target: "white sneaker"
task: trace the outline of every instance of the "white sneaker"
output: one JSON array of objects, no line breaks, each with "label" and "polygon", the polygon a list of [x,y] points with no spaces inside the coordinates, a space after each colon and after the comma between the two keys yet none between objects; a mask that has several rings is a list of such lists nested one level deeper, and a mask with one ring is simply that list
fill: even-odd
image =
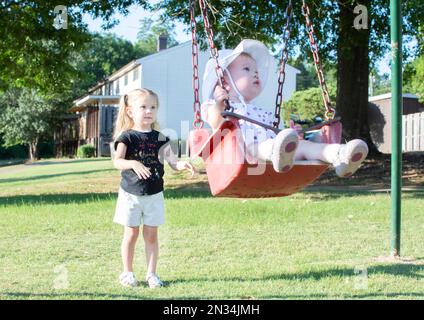
[{"label": "white sneaker", "polygon": [[138,281],[137,281],[133,272],[123,272],[119,277],[119,281],[122,286],[129,287],[134,287],[138,286]]},{"label": "white sneaker", "polygon": [[367,144],[363,141],[359,139],[356,139],[351,141],[346,144],[341,145],[338,153],[333,163],[336,173],[340,177],[348,177],[354,174],[359,167],[365,159],[368,153],[368,148]]},{"label": "white sneaker", "polygon": [[295,156],[295,152],[298,146],[298,135],[296,131],[292,129],[285,129],[280,131],[274,140],[273,149],[271,158],[273,165],[274,170],[277,172],[282,172],[286,173],[293,167]]},{"label": "white sneaker", "polygon": [[157,275],[153,273],[148,273],[146,277],[146,281],[149,287],[152,288],[156,288],[163,287],[164,285],[163,283]]}]

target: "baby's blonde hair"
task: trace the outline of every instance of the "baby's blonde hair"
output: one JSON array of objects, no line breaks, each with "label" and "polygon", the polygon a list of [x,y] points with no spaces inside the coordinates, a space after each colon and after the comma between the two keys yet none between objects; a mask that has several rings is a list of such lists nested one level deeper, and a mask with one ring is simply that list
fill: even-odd
[{"label": "baby's blonde hair", "polygon": [[[114,141],[118,138],[121,133],[134,127],[134,123],[132,119],[128,116],[127,112],[127,108],[129,108],[133,106],[132,102],[137,96],[142,95],[143,97],[152,96],[156,101],[156,107],[159,108],[159,99],[156,93],[149,89],[143,88],[138,88],[140,89],[135,89],[124,95],[120,98],[118,115],[116,121],[114,135]],[[152,129],[159,130],[159,125],[156,120],[152,125]]]}]

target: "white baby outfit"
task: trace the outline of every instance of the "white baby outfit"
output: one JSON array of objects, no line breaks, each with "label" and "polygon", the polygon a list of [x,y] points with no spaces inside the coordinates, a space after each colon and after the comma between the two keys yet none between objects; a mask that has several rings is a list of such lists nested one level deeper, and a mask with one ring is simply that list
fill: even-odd
[{"label": "white baby outfit", "polygon": [[[272,139],[276,136],[274,132],[270,130],[267,130],[260,126],[244,120],[239,120],[239,124],[244,141],[247,146],[254,144],[260,143],[268,139]],[[230,101],[230,105],[234,108],[233,112],[271,126],[273,125],[274,117],[273,113],[265,110],[253,104],[244,104]],[[201,117],[207,121],[207,108],[212,105],[215,104],[215,100],[209,100],[201,105]]]}]

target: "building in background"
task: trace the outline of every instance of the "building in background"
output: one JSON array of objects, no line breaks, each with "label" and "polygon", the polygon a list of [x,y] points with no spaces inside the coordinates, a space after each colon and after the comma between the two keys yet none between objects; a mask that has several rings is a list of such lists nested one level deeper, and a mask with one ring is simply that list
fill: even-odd
[{"label": "building in background", "polygon": [[[392,146],[391,131],[392,127],[391,116],[391,93],[369,97],[368,119],[372,141],[381,153],[391,154]],[[406,93],[403,96],[402,129],[402,151],[407,152],[424,151],[424,105],[419,103],[417,95]]]}]

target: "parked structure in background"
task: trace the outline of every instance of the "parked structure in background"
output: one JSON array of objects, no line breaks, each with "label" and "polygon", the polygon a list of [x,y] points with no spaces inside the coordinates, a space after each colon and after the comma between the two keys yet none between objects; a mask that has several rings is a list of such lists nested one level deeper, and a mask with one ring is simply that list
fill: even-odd
[{"label": "parked structure in background", "polygon": [[[407,152],[424,151],[424,105],[418,102],[418,97],[412,94],[403,94],[402,140],[402,151]],[[380,95],[369,98],[369,108],[368,117],[371,133],[372,140],[380,152],[387,154],[391,154],[391,128],[392,124],[391,119],[391,93]]]},{"label": "parked structure in background", "polygon": [[[96,156],[110,156],[109,144],[112,140],[113,130],[120,96],[135,88],[146,87],[156,92],[159,96],[159,104],[158,119],[162,132],[171,138],[176,153],[185,153],[186,149],[185,141],[192,126],[193,116],[192,61],[191,40],[171,48],[166,48],[166,40],[163,36],[158,38],[158,52],[148,56],[132,61],[111,75],[104,81],[89,89],[86,95],[74,101],[74,104],[70,110],[78,115],[78,146],[89,143],[96,146]],[[256,102],[272,111],[275,107],[275,98],[277,89],[278,69],[278,60],[274,58],[275,72],[270,72],[266,87],[258,98]],[[287,64],[285,86],[282,97],[286,101],[296,89],[296,75],[301,72]],[[204,68],[209,57],[209,52],[199,52],[199,76],[202,80]]]}]

